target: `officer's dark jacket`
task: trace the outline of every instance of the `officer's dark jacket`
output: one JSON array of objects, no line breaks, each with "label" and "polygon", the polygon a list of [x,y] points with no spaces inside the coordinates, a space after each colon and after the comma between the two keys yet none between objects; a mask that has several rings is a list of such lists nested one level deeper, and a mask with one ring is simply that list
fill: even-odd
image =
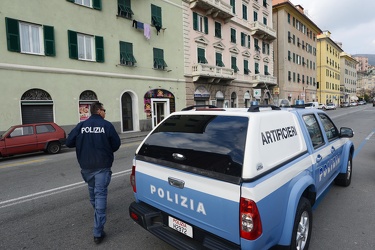
[{"label": "officer's dark jacket", "polygon": [[79,164],[82,169],[90,169],[111,168],[114,158],[113,152],[117,151],[122,143],[113,125],[97,114],[93,114],[85,121],[81,122],[70,132],[66,141],[66,147],[76,147],[76,153]]}]

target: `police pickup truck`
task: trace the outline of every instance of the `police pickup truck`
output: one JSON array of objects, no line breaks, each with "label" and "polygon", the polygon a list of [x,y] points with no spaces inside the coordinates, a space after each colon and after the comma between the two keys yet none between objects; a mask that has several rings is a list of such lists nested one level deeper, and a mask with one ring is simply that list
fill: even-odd
[{"label": "police pickup truck", "polygon": [[317,109],[293,108],[281,109],[275,106],[254,106],[247,109],[200,108],[196,107],[173,113],[163,121],[145,138],[136,151],[130,178],[136,200],[129,207],[130,217],[145,229],[178,249],[267,249],[275,247],[285,247],[289,249],[308,249],[312,230],[312,207],[332,182],[342,186],[350,186],[352,169],[353,143],[348,139],[354,135],[352,129],[344,127],[338,129],[325,112]]}]

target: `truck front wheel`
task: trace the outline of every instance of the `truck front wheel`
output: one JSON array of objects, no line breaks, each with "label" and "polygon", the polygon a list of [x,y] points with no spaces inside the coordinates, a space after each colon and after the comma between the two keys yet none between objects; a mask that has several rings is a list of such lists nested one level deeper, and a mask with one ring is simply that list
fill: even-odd
[{"label": "truck front wheel", "polygon": [[352,176],[352,155],[349,155],[349,160],[348,158],[346,173],[341,173],[336,177],[335,182],[336,186],[337,185],[346,187],[350,185]]},{"label": "truck front wheel", "polygon": [[310,241],[312,228],[312,210],[311,205],[308,199],[301,197],[297,209],[294,224],[291,243],[290,250],[299,250],[308,249]]}]

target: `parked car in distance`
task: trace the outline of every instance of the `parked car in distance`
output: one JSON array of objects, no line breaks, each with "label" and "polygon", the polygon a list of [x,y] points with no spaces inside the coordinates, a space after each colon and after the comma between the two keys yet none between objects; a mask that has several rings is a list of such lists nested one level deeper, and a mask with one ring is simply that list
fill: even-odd
[{"label": "parked car in distance", "polygon": [[359,100],[358,105],[365,105],[367,103],[364,101],[360,101]]},{"label": "parked car in distance", "polygon": [[350,106],[358,106],[358,103],[354,101],[355,102],[350,102]]},{"label": "parked car in distance", "polygon": [[333,103],[328,103],[326,106],[326,110],[335,110],[336,109],[336,105]]},{"label": "parked car in distance", "polygon": [[11,126],[0,138],[0,156],[10,156],[18,154],[30,153],[33,152],[44,151],[51,154],[55,154],[60,152],[61,148],[65,143],[66,138],[66,134],[64,130],[56,124],[51,122],[47,122],[43,123],[39,123]]},{"label": "parked car in distance", "polygon": [[349,102],[341,102],[340,105],[341,108],[348,107],[349,107]]},{"label": "parked car in distance", "polygon": [[306,102],[305,104],[305,108],[319,108],[319,103],[317,102]]},{"label": "parked car in distance", "polygon": [[321,109],[326,110],[326,105],[325,104],[319,103],[318,108],[319,109]]}]

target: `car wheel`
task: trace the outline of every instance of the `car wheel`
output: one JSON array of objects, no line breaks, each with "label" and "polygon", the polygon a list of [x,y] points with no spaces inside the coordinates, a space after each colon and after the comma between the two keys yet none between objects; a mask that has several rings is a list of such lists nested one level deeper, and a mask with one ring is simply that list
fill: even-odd
[{"label": "car wheel", "polygon": [[297,209],[294,223],[291,244],[290,249],[299,250],[308,249],[311,236],[312,226],[312,210],[310,202],[304,197],[301,197]]},{"label": "car wheel", "polygon": [[61,144],[58,142],[50,142],[47,147],[47,152],[50,154],[55,154],[59,152],[60,152],[61,148]]},{"label": "car wheel", "polygon": [[352,155],[349,155],[349,160],[348,158],[346,173],[340,173],[335,179],[335,184],[337,185],[346,187],[350,185],[352,176]]}]

